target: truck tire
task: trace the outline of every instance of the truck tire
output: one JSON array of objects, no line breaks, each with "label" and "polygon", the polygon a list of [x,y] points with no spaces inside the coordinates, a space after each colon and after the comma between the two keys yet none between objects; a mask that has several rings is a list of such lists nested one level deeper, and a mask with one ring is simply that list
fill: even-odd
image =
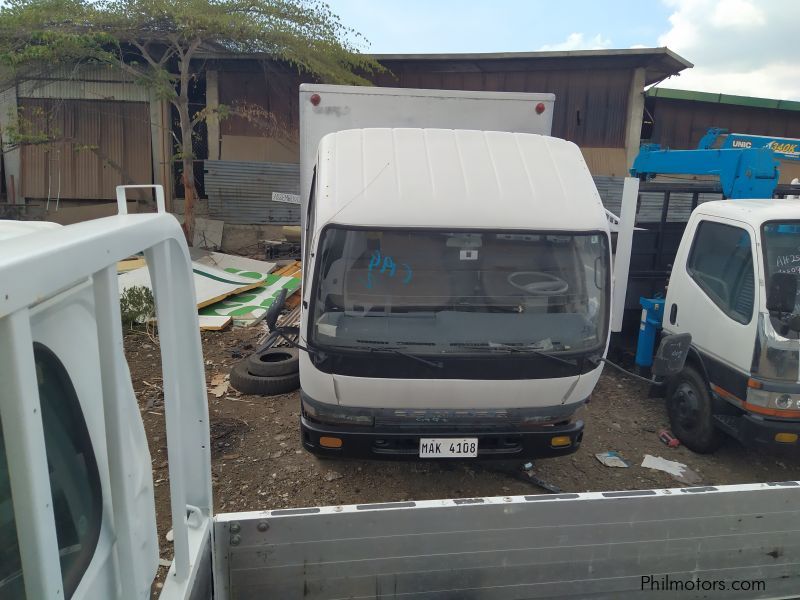
[{"label": "truck tire", "polygon": [[246,359],[248,364],[248,372],[252,374],[267,377],[290,375],[299,371],[299,351],[295,348],[280,348],[271,348],[252,354]]},{"label": "truck tire", "polygon": [[712,400],[705,380],[694,368],[686,366],[673,380],[668,388],[666,401],[668,414],[672,431],[684,446],[697,453],[705,454],[714,452],[724,441],[724,433],[715,426],[712,410]]},{"label": "truck tire", "polygon": [[248,394],[270,396],[285,394],[294,391],[300,387],[299,373],[292,373],[287,375],[273,376],[266,377],[253,374],[248,370],[248,362],[246,359],[237,363],[230,372],[230,384],[241,393]]}]

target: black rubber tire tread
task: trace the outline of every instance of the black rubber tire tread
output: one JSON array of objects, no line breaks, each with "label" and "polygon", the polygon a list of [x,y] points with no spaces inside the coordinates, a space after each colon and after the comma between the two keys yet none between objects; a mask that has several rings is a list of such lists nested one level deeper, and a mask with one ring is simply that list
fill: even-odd
[{"label": "black rubber tire tread", "polygon": [[294,373],[287,375],[269,377],[265,377],[252,374],[248,370],[248,363],[246,359],[237,363],[232,369],[230,375],[230,383],[232,387],[242,393],[255,395],[272,396],[284,394],[291,392],[299,388],[300,384],[299,373]]},{"label": "black rubber tire tread", "polygon": [[[270,377],[294,374],[299,371],[299,352],[297,348],[283,347],[278,347],[274,348],[270,348],[254,353],[247,357],[248,369],[249,374],[265,377]],[[270,357],[277,360],[269,360]],[[262,359],[267,356],[267,360]]]},{"label": "black rubber tire tread", "polygon": [[[687,366],[670,382],[666,398],[666,405],[672,431],[679,440],[688,448],[696,453],[705,454],[712,453],[720,447],[725,440],[725,433],[715,426],[712,409],[712,399],[706,381],[694,368]],[[676,395],[678,387],[685,383],[692,387],[699,403],[698,411],[698,419],[693,427],[686,427],[679,415],[678,399]]]}]

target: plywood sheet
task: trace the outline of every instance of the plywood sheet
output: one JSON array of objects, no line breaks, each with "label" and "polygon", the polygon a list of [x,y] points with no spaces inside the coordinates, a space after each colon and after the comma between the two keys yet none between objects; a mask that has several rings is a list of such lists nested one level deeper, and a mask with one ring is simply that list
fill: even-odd
[{"label": "plywood sheet", "polygon": [[[197,307],[201,308],[218,302],[229,296],[236,294],[258,287],[264,283],[265,278],[256,278],[243,276],[216,268],[193,262],[192,266],[194,274],[194,284],[197,300]],[[152,289],[148,267],[144,267],[120,275],[118,279],[120,293],[126,288],[134,286],[143,286]]]},{"label": "plywood sheet", "polygon": [[192,248],[190,254],[192,261],[198,263],[211,267],[213,267],[237,274],[244,277],[251,277],[257,279],[265,279],[266,275],[274,270],[277,264],[273,262],[263,261],[241,256]]},{"label": "plywood sheet", "polygon": [[301,280],[297,277],[285,276],[274,274],[270,274],[264,283],[246,292],[231,296],[220,302],[202,309],[199,314],[213,316],[231,316],[236,326],[250,326],[259,322],[266,316],[267,311],[274,301],[281,289],[287,289],[287,295],[294,294],[300,287]]},{"label": "plywood sheet", "polygon": [[232,321],[232,317],[228,316],[219,316],[199,315],[199,327],[201,331],[216,331],[224,329],[230,325]]}]

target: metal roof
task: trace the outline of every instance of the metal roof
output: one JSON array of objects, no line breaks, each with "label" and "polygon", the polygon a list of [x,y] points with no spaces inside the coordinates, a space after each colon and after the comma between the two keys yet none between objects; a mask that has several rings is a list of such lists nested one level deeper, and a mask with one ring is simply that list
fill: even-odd
[{"label": "metal roof", "polygon": [[566,140],[531,134],[435,129],[392,129],[378,128],[341,131],[324,136],[320,142],[316,189],[316,230],[330,222],[358,226],[499,229],[569,231],[607,230],[607,222],[602,202],[578,147]]},{"label": "metal roof", "polygon": [[[528,61],[576,61],[592,61],[605,60],[616,64],[625,63],[631,67],[644,67],[646,71],[645,84],[651,84],[662,80],[683,70],[694,66],[691,62],[665,47],[650,48],[522,52],[475,53],[415,54],[367,54],[379,62],[412,62],[416,61],[463,62],[475,63],[509,61],[517,62]],[[269,60],[275,62],[273,57],[264,53],[233,53],[222,50],[208,50],[197,51],[196,58],[201,59],[234,59]]]},{"label": "metal roof", "polygon": [[649,97],[691,101],[732,105],[759,108],[800,111],[800,102],[796,101],[744,96],[665,88],[650,88],[645,94]]}]

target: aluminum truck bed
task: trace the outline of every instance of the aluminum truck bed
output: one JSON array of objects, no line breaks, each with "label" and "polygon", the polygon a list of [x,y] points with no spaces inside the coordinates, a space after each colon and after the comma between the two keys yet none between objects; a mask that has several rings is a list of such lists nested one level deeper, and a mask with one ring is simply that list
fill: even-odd
[{"label": "aluminum truck bed", "polygon": [[[393,599],[649,598],[659,588],[687,598],[777,598],[794,596],[800,588],[798,482],[658,490],[442,500],[220,514],[215,518],[216,598]],[[734,582],[747,590],[733,591]]]}]

